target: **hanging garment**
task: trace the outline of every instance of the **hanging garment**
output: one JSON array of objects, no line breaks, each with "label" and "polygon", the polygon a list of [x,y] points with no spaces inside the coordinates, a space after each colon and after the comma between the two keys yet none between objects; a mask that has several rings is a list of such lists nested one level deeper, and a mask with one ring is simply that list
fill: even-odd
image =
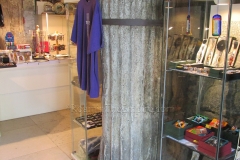
[{"label": "hanging garment", "polygon": [[100,7],[99,0],[81,0],[78,4],[75,16],[73,28],[72,30],[71,41],[77,44],[77,66],[80,85],[81,89],[86,90],[88,94],[89,94],[91,98],[97,98],[99,95],[99,89],[98,66],[98,51],[102,46],[102,23]]}]

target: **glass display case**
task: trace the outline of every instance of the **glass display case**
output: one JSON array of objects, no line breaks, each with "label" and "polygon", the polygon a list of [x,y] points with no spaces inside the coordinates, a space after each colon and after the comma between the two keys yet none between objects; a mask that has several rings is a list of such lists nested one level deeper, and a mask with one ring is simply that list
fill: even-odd
[{"label": "glass display case", "polygon": [[163,62],[162,71],[162,86],[161,90],[162,94],[162,108],[160,152],[160,159],[164,160],[191,159],[233,159],[238,143],[238,139],[240,123],[239,119],[240,109],[240,104],[238,99],[240,74],[239,65],[240,61],[239,46],[239,29],[240,23],[239,18],[240,14],[238,10],[240,6],[237,1],[227,0],[166,0],[164,3],[164,37],[162,57]]},{"label": "glass display case", "polygon": [[[72,137],[72,151],[71,155],[74,160],[97,159],[100,147],[100,143],[102,132],[102,119],[101,93],[99,98],[90,98],[86,93],[86,91],[82,90],[80,87],[77,70],[77,65],[76,60],[69,64],[70,78],[70,107],[71,115]],[[70,41],[75,14],[76,8],[77,3],[66,3],[65,5],[66,9],[67,25],[68,52],[71,57],[72,58],[76,59],[77,46]]]}]

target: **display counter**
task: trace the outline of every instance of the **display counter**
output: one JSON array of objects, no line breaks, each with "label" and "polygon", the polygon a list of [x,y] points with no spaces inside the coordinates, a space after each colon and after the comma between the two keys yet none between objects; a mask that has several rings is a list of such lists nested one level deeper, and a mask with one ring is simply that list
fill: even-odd
[{"label": "display counter", "polygon": [[59,110],[67,108],[69,104],[69,63],[74,60],[68,59],[62,60],[53,60],[44,62],[40,62],[28,63],[17,64],[17,67],[0,69],[1,80],[0,87],[0,121],[17,118],[38,114]]}]

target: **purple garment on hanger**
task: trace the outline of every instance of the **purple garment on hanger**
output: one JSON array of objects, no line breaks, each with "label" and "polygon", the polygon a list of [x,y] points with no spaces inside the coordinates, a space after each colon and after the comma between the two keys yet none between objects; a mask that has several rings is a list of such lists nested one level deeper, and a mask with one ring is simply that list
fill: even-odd
[{"label": "purple garment on hanger", "polygon": [[81,89],[86,90],[88,94],[89,94],[91,98],[97,98],[99,95],[99,90],[98,67],[98,51],[102,46],[102,21],[100,7],[99,0],[82,0],[78,2],[74,22],[73,28],[72,30],[71,41],[77,44],[77,64],[79,80]]}]

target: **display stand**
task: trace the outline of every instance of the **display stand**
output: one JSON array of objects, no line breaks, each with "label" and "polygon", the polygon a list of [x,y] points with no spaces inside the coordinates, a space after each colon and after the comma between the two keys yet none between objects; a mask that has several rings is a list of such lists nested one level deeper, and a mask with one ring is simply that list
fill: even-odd
[{"label": "display stand", "polygon": [[[193,2],[186,6],[186,2],[174,1],[165,1],[164,10],[164,40],[165,44],[162,56],[163,67],[162,80],[162,98],[161,123],[160,160],[171,159],[190,159],[189,155],[180,153],[182,148],[187,147],[189,152],[198,152],[200,156],[218,160],[223,159],[233,158],[236,150],[235,139],[235,133],[239,127],[237,123],[235,128],[227,118],[226,112],[232,112],[228,109],[233,104],[226,100],[226,87],[235,81],[240,79],[238,69],[233,69],[235,63],[228,64],[229,51],[235,53],[230,48],[236,39],[230,35],[231,27],[231,17],[234,12],[232,9],[232,1],[230,1],[228,6],[215,5],[214,3],[209,1]],[[187,54],[186,47],[191,43],[184,40],[182,37],[186,36],[185,28],[191,29],[192,36],[203,41],[197,45],[191,54],[196,56],[188,59],[191,56],[178,56]],[[212,31],[215,35],[215,30],[211,31],[214,25],[220,25],[217,23],[212,23],[212,17],[218,13],[222,15],[225,24],[220,27],[221,36],[213,36]],[[195,18],[190,22],[191,27],[179,23],[189,20],[190,15]],[[173,36],[178,38],[173,39],[173,43],[169,43],[169,37]],[[190,10],[195,12],[189,12],[188,15],[183,11]],[[216,86],[218,83],[218,89],[210,90]],[[234,54],[234,62],[237,55],[238,54]],[[235,51],[237,48],[237,44],[235,44]],[[221,24],[224,22],[218,19]],[[206,121],[202,120],[206,117]],[[208,133],[211,137],[207,137]]]},{"label": "display stand", "polygon": [[[76,62],[74,62],[69,64],[69,69],[70,89],[69,87],[70,93],[70,105],[69,105],[71,113],[71,117],[72,139],[72,151],[71,155],[74,160],[90,159],[97,159],[98,152],[99,152],[101,136],[102,132],[101,107],[101,97],[93,99],[88,96],[86,92],[81,89],[79,82],[77,70],[77,66]],[[68,43],[67,41],[68,46],[67,47],[69,55],[73,58],[76,58],[77,46],[70,42],[70,37],[72,29],[74,18],[74,12],[68,12],[68,7],[73,7],[73,3],[72,5],[66,4],[66,9],[68,14],[66,15],[67,19],[67,37]]]}]

